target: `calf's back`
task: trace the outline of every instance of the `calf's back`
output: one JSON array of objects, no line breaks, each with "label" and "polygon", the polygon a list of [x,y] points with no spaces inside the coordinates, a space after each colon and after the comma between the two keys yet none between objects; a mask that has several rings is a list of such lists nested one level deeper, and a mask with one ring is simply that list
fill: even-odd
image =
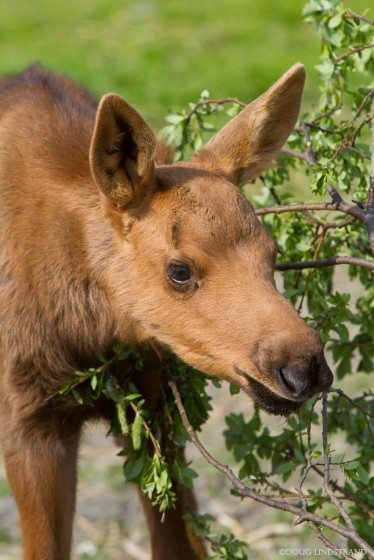
[{"label": "calf's back", "polygon": [[[100,274],[92,265],[90,254],[95,254],[96,259],[105,258],[104,253],[113,252],[114,244],[112,231],[104,218],[98,190],[91,177],[88,159],[88,152],[94,124],[96,105],[88,93],[68,79],[50,74],[39,66],[33,66],[15,78],[4,78],[0,83],[0,339],[4,370],[25,372],[16,382],[32,381],[33,370],[39,372],[34,384],[41,396],[49,394],[59,386],[63,373],[87,365],[95,354],[109,343],[113,336],[113,320],[109,308],[107,289]],[[40,372],[47,372],[42,378]]]}]

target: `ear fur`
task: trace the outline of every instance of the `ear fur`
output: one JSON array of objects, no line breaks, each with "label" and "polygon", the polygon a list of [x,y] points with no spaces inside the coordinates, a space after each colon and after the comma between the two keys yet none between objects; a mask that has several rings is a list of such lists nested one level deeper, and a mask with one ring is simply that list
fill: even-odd
[{"label": "ear fur", "polygon": [[137,111],[118,95],[112,93],[104,96],[99,103],[90,150],[90,161],[91,173],[99,188],[115,206],[122,209],[139,204],[142,197],[146,194],[147,188],[151,187],[154,182],[154,164],[156,149],[156,139],[151,129]]},{"label": "ear fur", "polygon": [[226,174],[233,182],[240,184],[250,181],[267,168],[294,128],[300,107],[305,78],[305,70],[303,65],[295,64],[272,86],[265,93],[248,105],[235,117],[230,121],[214,136],[210,140],[192,159],[204,167],[214,168]]}]

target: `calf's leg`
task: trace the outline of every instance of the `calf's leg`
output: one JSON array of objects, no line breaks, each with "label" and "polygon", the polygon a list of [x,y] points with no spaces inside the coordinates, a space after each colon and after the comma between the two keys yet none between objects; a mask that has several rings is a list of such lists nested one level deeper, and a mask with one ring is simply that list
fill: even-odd
[{"label": "calf's leg", "polygon": [[10,408],[1,401],[0,408],[1,430],[1,440],[8,479],[19,510],[24,560],[69,560],[70,556],[73,514],[75,506],[77,453],[80,428],[64,436],[55,417],[33,418],[25,419],[14,407]]},{"label": "calf's leg", "polygon": [[157,507],[152,506],[149,498],[139,491],[141,500],[146,517],[148,526],[151,536],[152,560],[203,560],[207,558],[206,550],[203,544],[198,538],[193,536],[188,529],[186,522],[183,518],[184,514],[196,512],[196,505],[194,496],[191,490],[176,484],[174,490],[177,496],[176,508],[166,512],[163,521]]},{"label": "calf's leg", "polygon": [[[193,513],[197,511],[196,501],[192,491],[174,481],[173,488],[177,498],[175,509],[166,511],[163,521],[157,507],[152,506],[150,499],[139,491],[142,504],[151,536],[152,560],[203,560],[208,557],[203,543],[190,532],[183,517],[187,513]],[[145,407],[153,414],[163,410],[165,405],[165,392],[167,385],[167,378],[166,371],[158,354],[149,349],[143,356],[143,365],[142,372],[133,380],[136,386],[145,399]],[[166,423],[161,422],[159,426],[160,430],[160,445],[168,462],[172,463],[176,457],[184,452],[170,439],[170,431]],[[154,453],[151,445],[149,453]]]}]

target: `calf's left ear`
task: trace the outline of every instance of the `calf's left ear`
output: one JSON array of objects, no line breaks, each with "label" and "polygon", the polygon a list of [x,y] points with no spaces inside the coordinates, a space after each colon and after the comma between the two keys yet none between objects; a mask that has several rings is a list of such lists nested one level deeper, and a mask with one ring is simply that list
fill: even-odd
[{"label": "calf's left ear", "polygon": [[154,164],[156,148],[156,139],[151,129],[137,111],[118,95],[114,94],[107,94],[101,100],[97,111],[95,125],[89,153],[91,171],[92,175],[100,189],[115,206],[122,209],[138,205],[154,182]]},{"label": "calf's left ear", "polygon": [[305,70],[303,65],[295,64],[272,86],[265,93],[248,105],[235,117],[224,126],[193,158],[199,165],[206,168],[215,169],[227,175],[231,181],[241,184],[253,179],[269,166],[277,153],[286,141],[294,126],[299,112],[305,78]]}]

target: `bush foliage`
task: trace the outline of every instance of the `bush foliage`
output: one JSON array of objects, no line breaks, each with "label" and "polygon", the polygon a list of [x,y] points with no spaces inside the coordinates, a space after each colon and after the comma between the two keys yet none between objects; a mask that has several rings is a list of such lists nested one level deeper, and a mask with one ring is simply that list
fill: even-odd
[{"label": "bush foliage", "polygon": [[[283,293],[318,331],[331,354],[338,380],[359,372],[371,373],[374,353],[372,255],[368,232],[369,217],[374,210],[374,188],[370,181],[370,121],[372,117],[373,89],[369,81],[373,68],[372,22],[365,16],[354,14],[338,0],[308,0],[303,11],[305,21],[316,27],[321,39],[321,57],[317,68],[320,78],[320,97],[317,105],[304,111],[285,149],[272,169],[259,178],[261,187],[251,200],[260,210],[261,219],[278,243],[280,250],[279,268],[283,269]],[[351,397],[333,389],[327,397],[328,437],[337,434],[346,441],[345,453],[336,453],[320,435],[321,419],[314,401],[286,420],[280,433],[272,433],[261,413],[255,408],[251,419],[232,412],[226,419],[227,427],[222,437],[231,451],[241,479],[263,494],[270,492],[331,520],[347,524],[346,513],[352,522],[358,535],[368,543],[373,541],[374,532],[370,530],[369,521],[373,501],[370,462],[374,452],[371,428],[373,394],[368,390]],[[176,498],[171,480],[175,479],[190,488],[197,474],[183,458],[182,450],[189,438],[169,388],[165,386],[165,406],[154,414],[147,411],[143,396],[134,384],[133,371],[141,371],[149,348],[125,349],[118,346],[111,357],[102,357],[102,365],[77,374],[60,392],[72,392],[78,402],[90,402],[104,396],[116,403],[117,417],[111,432],[128,436],[123,451],[125,480],[138,483],[161,512],[173,507]],[[167,115],[164,136],[176,149],[176,159],[186,157],[193,150],[199,149],[220,123],[239,112],[244,103],[235,99],[212,99],[205,90],[197,102],[175,114]],[[210,383],[221,384],[180,362],[175,356],[166,355],[161,365],[169,379],[175,379],[193,430],[200,430],[211,410],[211,399],[207,390]],[[209,516],[191,516],[189,522],[194,532],[209,542],[211,559],[247,559],[247,545],[226,534],[214,534]],[[359,298],[338,290],[336,257],[347,257],[349,279],[359,285]],[[167,439],[180,449],[171,463],[166,458],[167,441],[161,442],[161,426],[167,425]],[[328,484],[344,502],[343,511],[325,490],[326,459],[333,468],[328,474]],[[308,179],[301,201],[292,196],[292,182],[302,176]],[[314,525],[324,543],[332,547],[333,531],[321,533],[321,526]],[[300,482],[293,494],[285,485],[291,476]],[[308,487],[308,477],[311,472],[320,477],[321,484]],[[113,363],[123,365],[120,379],[112,373]],[[337,212],[339,204],[355,209],[351,212]],[[303,269],[303,261],[312,261],[311,268]],[[357,540],[347,544],[357,547]],[[297,209],[288,208],[298,202]]]}]

